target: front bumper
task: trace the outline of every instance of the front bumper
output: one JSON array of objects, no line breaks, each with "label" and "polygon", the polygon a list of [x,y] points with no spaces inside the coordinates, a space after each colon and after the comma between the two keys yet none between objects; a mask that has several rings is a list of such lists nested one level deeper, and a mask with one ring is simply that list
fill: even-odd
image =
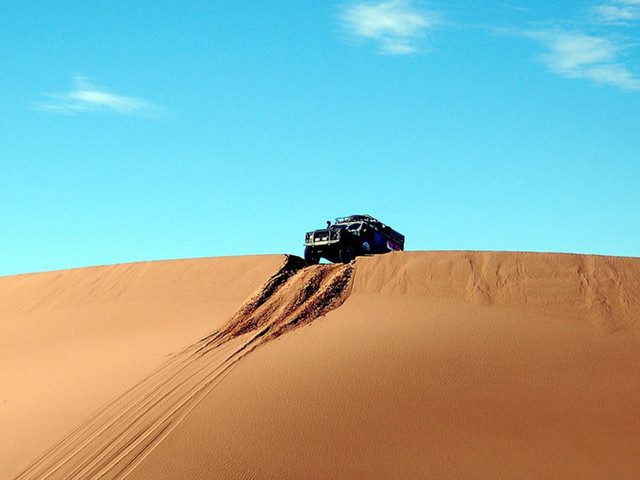
[{"label": "front bumper", "polygon": [[306,234],[305,241],[304,245],[310,247],[324,247],[337,244],[341,241],[341,235],[337,232],[329,230],[317,230],[319,231],[309,232]]}]

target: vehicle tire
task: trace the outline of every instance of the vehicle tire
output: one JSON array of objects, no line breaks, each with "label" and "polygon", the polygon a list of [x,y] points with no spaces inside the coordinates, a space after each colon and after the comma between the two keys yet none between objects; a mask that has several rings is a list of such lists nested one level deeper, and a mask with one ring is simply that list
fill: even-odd
[{"label": "vehicle tire", "polygon": [[316,252],[315,252],[313,248],[306,246],[308,247],[305,247],[304,257],[305,261],[308,266],[314,265],[319,263],[320,257],[320,255]]},{"label": "vehicle tire", "polygon": [[341,262],[347,264],[354,260],[356,256],[355,253],[354,249],[351,247],[345,247],[339,251],[339,257]]}]

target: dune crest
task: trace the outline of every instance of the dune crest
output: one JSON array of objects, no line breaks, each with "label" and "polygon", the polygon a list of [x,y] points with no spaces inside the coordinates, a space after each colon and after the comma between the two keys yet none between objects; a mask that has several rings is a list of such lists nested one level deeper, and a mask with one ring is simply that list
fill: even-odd
[{"label": "dune crest", "polygon": [[640,306],[640,259],[632,258],[585,255],[511,252],[461,252],[412,252],[394,253],[373,259],[365,258],[358,260],[354,288],[358,292],[374,294],[431,296],[463,299],[479,305],[502,305],[544,315],[576,320],[587,320],[597,328],[610,333],[620,330],[632,329],[639,334]]}]

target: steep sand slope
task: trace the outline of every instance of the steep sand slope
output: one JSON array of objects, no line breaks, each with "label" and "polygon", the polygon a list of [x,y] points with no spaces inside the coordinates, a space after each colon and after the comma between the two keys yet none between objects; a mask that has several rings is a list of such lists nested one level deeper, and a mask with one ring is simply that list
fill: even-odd
[{"label": "steep sand slope", "polygon": [[351,295],[342,306],[321,319],[270,342],[248,356],[160,443],[128,477],[134,479],[175,478],[347,478],[484,478],[599,478],[640,479],[640,340],[636,331],[640,310],[640,260],[571,255],[456,252],[396,253],[357,261]]},{"label": "steep sand slope", "polygon": [[13,478],[42,452],[92,413],[136,383],[166,360],[166,355],[175,353],[221,326],[237,308],[281,266],[285,256],[211,258],[126,264],[4,277],[0,280],[0,478]]},{"label": "steep sand slope", "polygon": [[640,477],[640,259],[544,254],[465,252],[408,252],[358,260],[353,266],[320,266],[302,269],[286,264],[226,324],[218,323],[215,332],[169,359],[141,383],[94,416],[33,465],[20,478],[112,478],[584,478],[636,478]]}]

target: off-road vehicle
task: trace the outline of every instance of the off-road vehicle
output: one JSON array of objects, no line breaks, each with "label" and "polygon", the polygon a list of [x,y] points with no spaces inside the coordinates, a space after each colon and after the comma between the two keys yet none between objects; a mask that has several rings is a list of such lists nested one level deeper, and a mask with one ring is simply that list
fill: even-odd
[{"label": "off-road vehicle", "polygon": [[404,250],[405,237],[401,234],[378,220],[368,215],[353,215],[346,217],[337,218],[333,224],[327,221],[327,228],[313,231],[306,233],[304,258],[308,265],[317,264],[322,258],[335,263],[339,262],[346,263],[354,260],[356,256],[386,253],[390,251],[399,251]]}]

